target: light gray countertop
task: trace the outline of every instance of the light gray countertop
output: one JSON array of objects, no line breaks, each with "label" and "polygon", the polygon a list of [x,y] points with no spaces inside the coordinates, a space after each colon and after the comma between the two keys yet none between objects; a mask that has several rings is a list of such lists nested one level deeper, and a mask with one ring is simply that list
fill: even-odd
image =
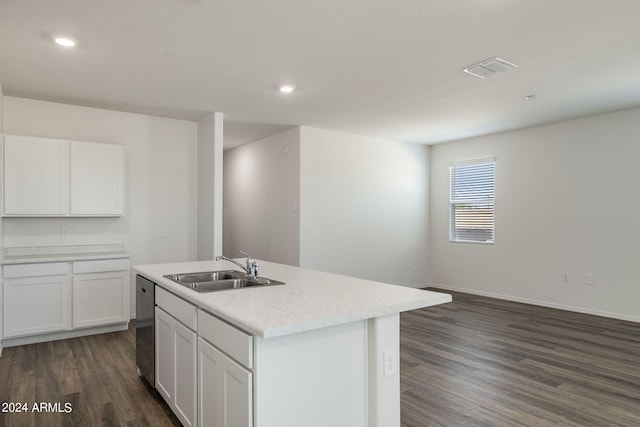
[{"label": "light gray countertop", "polygon": [[1,264],[5,265],[16,264],[34,263],[55,262],[65,262],[89,260],[109,259],[130,258],[130,254],[126,252],[96,252],[92,253],[59,254],[35,255],[28,255],[5,257],[5,259],[1,260]]},{"label": "light gray countertop", "polygon": [[6,265],[15,264],[80,261],[89,260],[130,258],[130,253],[124,251],[122,244],[105,244],[101,245],[86,245],[52,246],[18,247],[4,248],[4,258],[0,260],[0,264]]},{"label": "light gray countertop", "polygon": [[207,293],[199,293],[163,277],[168,274],[236,269],[232,264],[224,261],[198,261],[192,262],[132,266],[135,272],[153,281],[160,286],[255,336],[269,338],[337,325],[450,302],[451,296],[446,294],[393,285],[264,261],[259,261],[262,276],[287,283],[283,285],[254,287]]}]

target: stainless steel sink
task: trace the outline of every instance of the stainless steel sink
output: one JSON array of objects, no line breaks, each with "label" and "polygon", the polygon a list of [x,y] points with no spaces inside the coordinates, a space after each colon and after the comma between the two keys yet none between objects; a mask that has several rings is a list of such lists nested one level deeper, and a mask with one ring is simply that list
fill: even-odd
[{"label": "stainless steel sink", "polygon": [[233,270],[219,271],[187,273],[165,275],[165,277],[179,284],[199,292],[210,292],[249,287],[277,285],[285,284],[282,282],[260,277],[256,278],[248,276],[244,273]]},{"label": "stainless steel sink", "polygon": [[187,273],[166,275],[165,277],[180,283],[194,283],[214,281],[232,279],[237,277],[241,277],[243,273],[233,270],[227,270],[225,271],[202,272],[194,273]]}]

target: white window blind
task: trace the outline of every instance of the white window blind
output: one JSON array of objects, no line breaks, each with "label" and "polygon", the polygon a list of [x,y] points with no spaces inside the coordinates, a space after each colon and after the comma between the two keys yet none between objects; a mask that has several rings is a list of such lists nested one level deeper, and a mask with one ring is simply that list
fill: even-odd
[{"label": "white window blind", "polygon": [[494,242],[494,213],[495,191],[495,160],[491,159],[474,162],[452,165],[450,169],[450,242],[469,242],[490,244]]}]

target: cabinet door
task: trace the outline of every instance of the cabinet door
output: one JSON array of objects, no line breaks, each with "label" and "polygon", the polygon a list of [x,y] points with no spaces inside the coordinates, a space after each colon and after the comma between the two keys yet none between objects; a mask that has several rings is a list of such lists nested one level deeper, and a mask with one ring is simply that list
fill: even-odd
[{"label": "cabinet door", "polygon": [[128,311],[129,293],[129,271],[118,271],[114,272],[73,275],[72,304],[72,323],[74,328],[89,327],[124,322],[128,321],[129,315]]},{"label": "cabinet door", "polygon": [[174,372],[175,361],[174,350],[175,346],[173,338],[174,332],[174,324],[175,320],[161,309],[156,306],[155,314],[155,386],[158,391],[164,398],[167,403],[171,404],[174,398],[175,380],[175,370]]},{"label": "cabinet door", "polygon": [[222,427],[236,427],[234,426],[249,427],[252,425],[252,374],[247,370],[229,358],[223,355],[222,386],[223,423]]},{"label": "cabinet door", "polygon": [[187,328],[179,322],[175,321],[174,337],[175,349],[175,388],[174,411],[184,426],[196,426],[196,421],[197,409],[196,405],[197,401],[197,353],[196,349],[197,345],[197,337],[195,333]]},{"label": "cabinet door", "polygon": [[113,216],[124,215],[124,145],[70,141],[70,148],[70,184],[71,215],[80,215]]},{"label": "cabinet door", "polygon": [[69,314],[68,295],[69,281],[67,276],[40,277],[13,279],[5,279],[3,286],[4,290],[3,301],[4,338],[65,330],[69,329]]},{"label": "cabinet door", "polygon": [[198,341],[198,386],[199,384],[198,403],[199,410],[198,425],[201,427],[220,427],[222,418],[222,407],[219,403],[221,399],[221,373],[223,368],[221,366],[221,354],[212,346],[201,338]]},{"label": "cabinet door", "polygon": [[60,140],[6,135],[4,139],[4,211],[6,215],[65,215],[68,210],[68,183],[67,142]]},{"label": "cabinet door", "polygon": [[197,401],[196,395],[197,391],[197,337],[195,333],[183,325],[160,308],[156,306],[155,324],[156,336],[156,389],[164,398],[183,425],[188,426],[195,426],[197,413],[196,405]]},{"label": "cabinet door", "polygon": [[199,339],[198,346],[199,374],[199,404],[200,410],[199,425],[203,427],[250,427],[252,423],[252,373],[222,353],[203,339]]}]

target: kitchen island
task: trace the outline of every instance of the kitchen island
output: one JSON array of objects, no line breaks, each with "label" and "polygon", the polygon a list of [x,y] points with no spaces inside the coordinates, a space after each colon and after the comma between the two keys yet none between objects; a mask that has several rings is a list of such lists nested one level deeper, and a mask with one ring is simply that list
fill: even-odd
[{"label": "kitchen island", "polygon": [[[164,277],[169,274],[231,269],[231,264],[224,261],[194,262],[135,266],[133,271],[155,283],[161,300],[177,297],[198,312],[189,328],[197,339],[184,340],[193,343],[196,351],[194,405],[174,402],[174,412],[187,412],[179,417],[184,424],[215,425],[237,425],[228,421],[231,412],[244,406],[245,417],[238,413],[239,424],[258,427],[336,426],[391,427],[400,425],[399,350],[399,313],[452,301],[450,295],[397,286],[269,262],[260,262],[262,276],[286,283],[281,285],[237,289],[218,292],[199,293]],[[225,363],[211,362],[209,371],[222,369],[220,385],[206,385],[207,355],[198,348],[208,349],[209,345],[224,357]],[[163,308],[156,307],[156,340],[164,318],[175,321],[174,316],[165,317]],[[214,365],[232,366],[245,380],[240,381],[238,376]],[[168,351],[156,344],[156,360]],[[238,387],[225,388],[230,377]],[[212,403],[206,395],[221,401]],[[160,393],[173,399],[170,392]],[[195,415],[189,417],[192,407]]]}]

